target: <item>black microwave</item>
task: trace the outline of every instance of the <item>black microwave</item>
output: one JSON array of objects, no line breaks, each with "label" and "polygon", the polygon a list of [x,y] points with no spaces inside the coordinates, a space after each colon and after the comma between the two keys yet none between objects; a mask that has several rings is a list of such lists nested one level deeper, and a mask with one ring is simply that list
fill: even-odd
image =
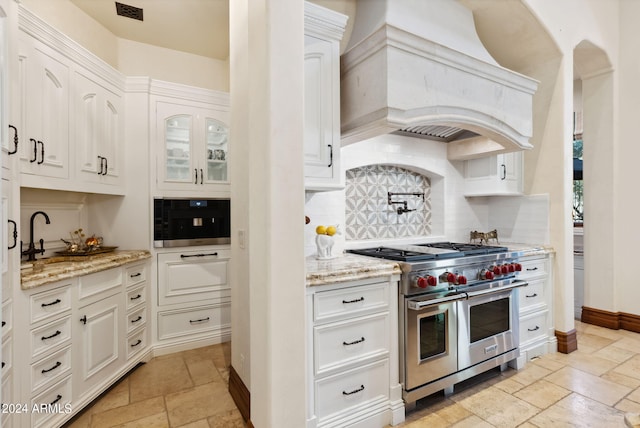
[{"label": "black microwave", "polygon": [[168,198],[154,198],[154,247],[173,247],[226,244],[230,244],[230,199],[226,198],[210,199]]}]

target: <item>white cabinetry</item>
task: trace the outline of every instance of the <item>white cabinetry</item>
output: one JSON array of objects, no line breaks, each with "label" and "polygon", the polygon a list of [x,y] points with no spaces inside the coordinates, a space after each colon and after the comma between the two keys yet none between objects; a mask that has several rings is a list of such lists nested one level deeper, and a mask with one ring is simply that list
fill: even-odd
[{"label": "white cabinetry", "polygon": [[340,43],[348,17],[305,1],[305,70],[304,139],[305,171],[305,188],[312,190],[326,190],[338,188],[341,184],[340,168]]},{"label": "white cabinetry", "polygon": [[523,152],[511,152],[487,157],[469,160],[465,161],[465,183],[464,192],[465,196],[517,195],[522,194],[523,188]]},{"label": "white cabinetry", "polygon": [[44,413],[27,412],[21,415],[13,415],[15,427],[60,426],[109,387],[138,363],[149,357],[146,321],[148,316],[147,295],[148,262],[136,262],[123,266],[38,287],[17,293],[18,304],[26,309],[15,314],[19,333],[14,339],[14,353],[21,356],[13,362],[16,372],[21,374],[14,389],[17,398],[13,402],[32,405],[52,404],[60,411]]},{"label": "white cabinetry", "polygon": [[[155,136],[151,139],[155,142],[156,168],[154,180],[159,193],[169,194],[173,191],[182,192],[186,190],[194,194],[206,194],[211,197],[211,192],[218,192],[217,196],[228,195],[229,190],[228,171],[229,160],[228,153],[228,136],[229,110],[228,95],[199,89],[193,99],[186,99],[163,97],[152,97],[152,111],[155,116]],[[185,97],[190,92],[184,92]]]},{"label": "white cabinetry", "polygon": [[124,191],[124,121],[123,96],[124,78],[120,73],[70,39],[49,26],[23,7],[19,7],[19,29],[16,76],[13,80],[14,89],[12,103],[16,112],[15,127],[20,136],[20,160],[21,186],[26,187],[122,195]]},{"label": "white cabinetry", "polygon": [[521,357],[525,362],[540,355],[556,351],[557,347],[553,318],[552,295],[553,291],[552,282],[552,254],[540,256],[531,256],[521,258],[522,270],[518,278],[525,281],[529,284],[519,289],[519,295],[520,325],[519,329]]},{"label": "white cabinetry", "polygon": [[157,338],[160,343],[159,347],[170,348],[180,344],[192,343],[211,344],[230,340],[230,310],[231,288],[228,276],[228,267],[230,252],[229,247],[207,247],[200,250],[162,252],[157,255],[158,298],[157,303]]},{"label": "white cabinetry", "polygon": [[74,103],[76,110],[75,121],[77,162],[80,180],[110,185],[121,185],[122,141],[124,141],[124,119],[122,97],[119,91],[111,85],[90,73],[78,71],[74,74],[75,94]]},{"label": "white cabinetry", "polygon": [[19,48],[19,84],[20,104],[22,139],[20,150],[21,170],[22,174],[32,174],[46,177],[69,178],[69,148],[70,72],[70,65],[68,60],[50,47],[20,31]]},{"label": "white cabinetry", "polygon": [[354,426],[381,427],[402,422],[404,418],[404,408],[399,381],[398,352],[398,323],[397,276],[351,282],[346,282],[338,285],[309,287],[307,299],[307,326],[309,342],[308,383],[310,393],[307,412],[307,427],[325,427]]}]

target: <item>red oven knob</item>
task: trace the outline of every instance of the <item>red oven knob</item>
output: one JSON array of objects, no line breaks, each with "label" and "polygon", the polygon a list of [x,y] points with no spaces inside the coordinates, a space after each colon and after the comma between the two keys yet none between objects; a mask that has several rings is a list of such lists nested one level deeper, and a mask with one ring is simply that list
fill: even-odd
[{"label": "red oven knob", "polygon": [[447,273],[447,282],[452,283],[456,283],[457,275],[456,275],[452,273]]},{"label": "red oven knob", "polygon": [[515,264],[512,263],[508,265],[508,272],[511,273],[515,272]]},{"label": "red oven knob", "polygon": [[509,269],[507,265],[506,264],[501,266],[501,274],[507,274],[509,271]]},{"label": "red oven knob", "polygon": [[479,279],[484,280],[490,280],[494,279],[494,272],[491,270],[483,269],[479,274]]},{"label": "red oven knob", "polygon": [[515,263],[515,271],[522,271],[522,265],[519,263]]},{"label": "red oven knob", "polygon": [[500,266],[493,266],[492,270],[494,275],[498,275],[502,274],[502,270],[501,270]]},{"label": "red oven knob", "polygon": [[429,275],[425,277],[418,277],[416,281],[417,286],[421,288],[425,288],[428,286],[436,286],[437,284],[437,279],[433,276]]},{"label": "red oven knob", "polygon": [[463,275],[459,275],[457,278],[457,284],[462,285],[466,285],[467,283],[467,278]]}]

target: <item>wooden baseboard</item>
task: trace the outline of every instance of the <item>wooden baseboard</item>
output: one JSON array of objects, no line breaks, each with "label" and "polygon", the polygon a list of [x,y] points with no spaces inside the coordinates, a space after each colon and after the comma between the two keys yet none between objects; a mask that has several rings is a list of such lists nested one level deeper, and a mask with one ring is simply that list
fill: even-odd
[{"label": "wooden baseboard", "polygon": [[232,366],[230,366],[229,375],[229,383],[228,388],[229,392],[240,412],[243,418],[247,423],[249,428],[253,428],[250,418],[250,392],[238,374]]},{"label": "wooden baseboard", "polygon": [[555,331],[555,335],[557,339],[557,348],[558,352],[568,354],[578,349],[577,340],[577,333],[575,329],[573,329],[568,332]]},{"label": "wooden baseboard", "polygon": [[582,322],[599,326],[612,329],[622,329],[635,332],[640,332],[640,316],[638,315],[620,312],[612,312],[583,306],[581,320]]}]

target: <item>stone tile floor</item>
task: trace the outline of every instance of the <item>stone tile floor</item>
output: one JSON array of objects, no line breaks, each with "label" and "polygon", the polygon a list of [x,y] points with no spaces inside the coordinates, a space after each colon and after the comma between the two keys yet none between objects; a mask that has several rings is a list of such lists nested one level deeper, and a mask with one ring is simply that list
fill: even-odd
[{"label": "stone tile floor", "polygon": [[[640,334],[621,330],[612,330],[576,322],[579,349],[571,354],[549,354],[531,361],[520,371],[509,369],[503,372],[495,370],[465,382],[456,388],[452,395],[435,394],[418,401],[416,409],[408,413],[403,428],[474,427],[519,427],[526,428],[591,427],[596,428],[625,427],[624,416],[626,412],[640,413]],[[68,428],[133,427],[245,428],[244,423],[227,390],[230,355],[230,344],[226,343],[157,357],[135,370],[68,424]]]},{"label": "stone tile floor", "polygon": [[70,428],[106,428],[110,427],[133,428],[162,428],[169,427],[210,428],[245,428],[246,426],[228,391],[229,366],[231,362],[230,353],[230,343],[219,344],[157,357],[133,371],[107,392],[96,400],[79,415],[64,426]]},{"label": "stone tile floor", "polygon": [[619,428],[625,426],[624,417],[627,412],[640,413],[640,334],[622,330],[611,330],[575,321],[578,338],[578,350],[570,354],[548,354],[531,361],[520,371],[509,369],[503,372],[496,369],[458,385],[452,395],[435,394],[418,401],[415,411],[407,413],[406,420],[400,427],[407,428],[471,427],[475,428],[492,427],[552,428],[567,427]]}]

